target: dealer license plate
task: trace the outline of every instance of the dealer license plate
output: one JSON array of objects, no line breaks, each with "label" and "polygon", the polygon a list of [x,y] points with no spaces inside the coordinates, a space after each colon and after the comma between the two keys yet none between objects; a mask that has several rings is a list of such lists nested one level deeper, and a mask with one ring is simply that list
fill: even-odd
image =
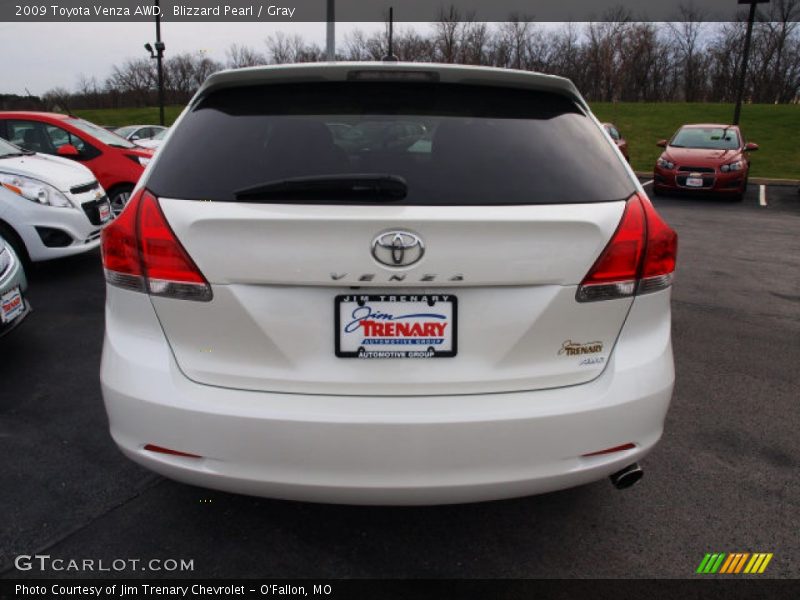
[{"label": "dealer license plate", "polygon": [[457,352],[457,298],[450,294],[388,294],[384,295],[340,295],[335,298],[335,355],[344,358],[430,358],[453,357]]},{"label": "dealer license plate", "polygon": [[13,289],[0,297],[0,320],[3,323],[8,323],[24,312],[25,307],[21,293],[18,287]]},{"label": "dealer license plate", "polygon": [[101,223],[106,223],[110,218],[111,214],[110,203],[108,202],[104,202],[98,206],[99,216]]},{"label": "dealer license plate", "polygon": [[703,185],[703,179],[699,177],[688,177],[686,181],[686,185],[692,187],[702,187]]}]

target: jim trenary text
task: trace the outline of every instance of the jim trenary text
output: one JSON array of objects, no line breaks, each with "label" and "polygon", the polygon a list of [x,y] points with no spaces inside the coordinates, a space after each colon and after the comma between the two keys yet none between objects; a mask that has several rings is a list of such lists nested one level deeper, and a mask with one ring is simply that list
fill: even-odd
[{"label": "jim trenary text", "polygon": [[265,584],[255,587],[244,585],[205,585],[201,584],[181,585],[155,585],[143,584],[76,585],[60,584],[36,585],[15,584],[15,592],[17,597],[29,596],[34,597],[69,597],[76,598],[95,597],[99,598],[108,597],[132,598],[145,596],[162,597],[166,596],[184,598],[203,596],[223,597],[252,595],[269,596],[330,596],[333,592],[333,586],[326,584],[300,585],[284,584]]}]

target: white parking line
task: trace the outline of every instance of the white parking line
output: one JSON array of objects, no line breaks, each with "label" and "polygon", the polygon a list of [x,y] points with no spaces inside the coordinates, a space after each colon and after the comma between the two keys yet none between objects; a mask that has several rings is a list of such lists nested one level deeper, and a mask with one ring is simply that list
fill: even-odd
[{"label": "white parking line", "polygon": [[652,179],[645,182],[641,184],[644,187],[654,182],[653,181]]},{"label": "white parking line", "polygon": [[759,202],[760,206],[766,207],[767,205],[766,192],[766,186],[762,184],[762,185],[759,186]]}]

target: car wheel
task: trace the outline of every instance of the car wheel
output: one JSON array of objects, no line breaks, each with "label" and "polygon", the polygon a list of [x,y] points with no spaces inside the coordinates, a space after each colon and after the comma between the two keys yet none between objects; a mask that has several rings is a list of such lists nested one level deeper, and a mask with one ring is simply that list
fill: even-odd
[{"label": "car wheel", "polygon": [[0,222],[0,235],[14,251],[14,252],[19,258],[26,269],[31,265],[31,261],[24,243],[17,233],[10,227]]},{"label": "car wheel", "polygon": [[741,202],[743,201],[747,191],[749,182],[749,174],[745,179],[742,190],[733,196],[732,201],[737,202]]},{"label": "car wheel", "polygon": [[134,186],[126,185],[115,187],[109,194],[109,198],[112,213],[115,218],[122,212],[130,197]]}]

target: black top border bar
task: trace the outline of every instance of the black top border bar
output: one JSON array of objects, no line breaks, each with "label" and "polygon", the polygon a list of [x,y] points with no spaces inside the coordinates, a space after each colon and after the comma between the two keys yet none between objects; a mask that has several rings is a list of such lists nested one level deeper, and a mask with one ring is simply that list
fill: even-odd
[{"label": "black top border bar", "polygon": [[[629,20],[639,22],[688,21],[701,22],[728,22],[741,20],[750,7],[739,0],[693,0],[689,2],[673,0],[445,0],[439,2],[428,0],[335,0],[335,21],[340,22],[381,22],[386,21],[390,5],[394,8],[394,20],[400,23],[440,21],[443,14],[451,21],[500,22],[514,20],[544,22],[615,22]],[[323,22],[327,20],[327,3],[323,0],[160,0],[160,10],[163,22]],[[4,0],[0,5],[0,22],[141,22],[153,20],[155,1],[149,0]],[[770,5],[767,0],[756,0],[768,20]]]}]

